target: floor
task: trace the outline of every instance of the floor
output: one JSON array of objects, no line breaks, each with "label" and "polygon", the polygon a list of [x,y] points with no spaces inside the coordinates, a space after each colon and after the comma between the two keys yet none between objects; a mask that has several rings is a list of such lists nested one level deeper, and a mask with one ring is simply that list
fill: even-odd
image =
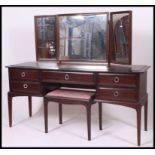
[{"label": "floor", "polygon": [[[71,108],[68,107],[67,109],[70,110],[70,114],[65,113],[65,109],[63,115],[63,125],[58,124],[58,116],[57,109],[51,109],[51,114],[49,111],[49,133],[47,134],[44,133],[44,125],[43,112],[43,108],[41,108],[34,113],[33,117],[29,118],[27,113],[23,113],[23,115],[19,112],[14,112],[13,117],[13,128],[8,127],[8,120],[7,116],[3,117],[2,126],[2,146],[5,147],[137,147],[136,142],[137,142],[136,135],[137,137],[136,126],[103,114],[103,129],[104,130],[100,131],[98,125],[98,117],[96,114],[92,114],[92,140],[87,142],[87,131],[85,110],[83,107],[82,112],[77,111],[73,112]],[[142,130],[141,133],[141,147],[153,147],[153,132],[151,128],[147,132]]]}]

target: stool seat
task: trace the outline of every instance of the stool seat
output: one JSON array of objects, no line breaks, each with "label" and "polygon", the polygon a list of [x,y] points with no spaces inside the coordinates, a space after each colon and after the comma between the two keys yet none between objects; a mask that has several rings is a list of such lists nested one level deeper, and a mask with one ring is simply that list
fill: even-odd
[{"label": "stool seat", "polygon": [[94,92],[90,91],[78,90],[62,89],[57,89],[53,91],[52,91],[48,93],[47,93],[45,97],[52,97],[60,99],[61,98],[65,98],[66,100],[66,98],[83,100],[90,100],[95,94]]}]

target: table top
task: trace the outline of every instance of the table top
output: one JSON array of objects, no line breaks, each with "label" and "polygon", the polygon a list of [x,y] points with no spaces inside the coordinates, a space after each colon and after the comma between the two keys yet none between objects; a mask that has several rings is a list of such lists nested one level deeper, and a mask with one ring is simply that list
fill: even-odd
[{"label": "table top", "polygon": [[109,66],[105,64],[74,64],[76,63],[71,64],[63,63],[65,64],[60,64],[55,61],[49,62],[41,61],[37,61],[39,62],[26,62],[18,64],[5,66],[8,68],[13,68],[30,69],[46,70],[61,71],[69,71],[78,72],[76,71],[85,72],[93,72],[114,73],[138,73],[147,71],[150,67],[151,66],[141,65],[120,65],[112,64]]}]

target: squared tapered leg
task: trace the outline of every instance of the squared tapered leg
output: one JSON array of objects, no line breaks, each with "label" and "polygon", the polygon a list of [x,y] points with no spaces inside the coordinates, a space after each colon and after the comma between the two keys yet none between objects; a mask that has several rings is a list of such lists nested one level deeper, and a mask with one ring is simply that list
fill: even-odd
[{"label": "squared tapered leg", "polygon": [[45,133],[48,133],[48,102],[46,98],[44,98],[44,115],[45,129]]},{"label": "squared tapered leg", "polygon": [[8,91],[8,108],[9,122],[9,127],[12,127],[12,97]]},{"label": "squared tapered leg", "polygon": [[141,106],[140,106],[136,108],[137,116],[137,145],[140,146],[141,144]]},{"label": "squared tapered leg", "polygon": [[89,105],[86,105],[87,115],[87,124],[88,136],[88,140],[91,140],[91,106],[88,102]]},{"label": "squared tapered leg", "polygon": [[99,104],[99,110],[98,108],[99,112],[99,129],[102,130],[102,103],[101,102],[97,103]]},{"label": "squared tapered leg", "polygon": [[28,96],[28,100],[29,112],[29,117],[32,117],[32,97],[30,96]]},{"label": "squared tapered leg", "polygon": [[63,104],[59,103],[59,124],[62,124],[62,105]]},{"label": "squared tapered leg", "polygon": [[144,106],[144,130],[147,131],[147,121],[148,117],[147,119],[148,111],[148,99],[147,97],[146,102]]}]

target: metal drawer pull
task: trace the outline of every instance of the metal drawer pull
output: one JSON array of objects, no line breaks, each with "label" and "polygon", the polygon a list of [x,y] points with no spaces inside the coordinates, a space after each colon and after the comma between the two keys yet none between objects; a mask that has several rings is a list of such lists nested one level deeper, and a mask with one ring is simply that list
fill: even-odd
[{"label": "metal drawer pull", "polygon": [[65,80],[69,80],[69,75],[67,74],[65,74]]},{"label": "metal drawer pull", "polygon": [[28,88],[28,84],[23,84],[23,88],[26,88],[24,89]]},{"label": "metal drawer pull", "polygon": [[25,77],[26,73],[25,75],[25,72],[22,72],[21,75],[21,77]]},{"label": "metal drawer pull", "polygon": [[113,94],[114,98],[115,97],[119,96],[119,92],[117,91],[116,90]]},{"label": "metal drawer pull", "polygon": [[118,76],[114,77],[114,81],[113,79],[114,83],[119,83],[119,79],[120,80]]}]

